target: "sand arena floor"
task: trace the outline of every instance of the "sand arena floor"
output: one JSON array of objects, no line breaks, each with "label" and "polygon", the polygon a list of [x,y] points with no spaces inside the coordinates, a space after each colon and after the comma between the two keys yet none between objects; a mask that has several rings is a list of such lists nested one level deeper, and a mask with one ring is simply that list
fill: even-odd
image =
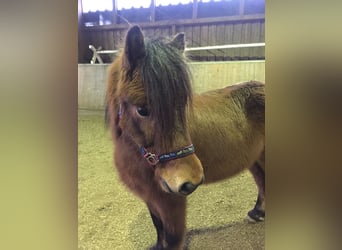
[{"label": "sand arena floor", "polygon": [[[105,129],[103,112],[80,111],[78,119],[78,241],[78,248],[88,250],[99,249],[107,250],[111,249],[132,250],[148,249],[156,241],[156,233],[145,204],[126,189],[118,179],[113,163],[112,153],[113,145],[110,139],[109,131]],[[250,173],[246,171],[241,174],[223,182],[200,187],[188,197],[187,216],[187,225],[186,248],[192,250],[239,249],[243,250],[256,249],[265,249],[264,223],[248,224],[244,222],[247,212],[254,206],[257,194],[256,186]]]}]

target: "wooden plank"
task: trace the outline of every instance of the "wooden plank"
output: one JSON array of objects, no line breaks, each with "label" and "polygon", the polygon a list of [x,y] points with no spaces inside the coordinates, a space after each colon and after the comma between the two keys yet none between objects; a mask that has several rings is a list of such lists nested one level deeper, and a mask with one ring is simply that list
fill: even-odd
[{"label": "wooden plank", "polygon": [[193,27],[191,26],[182,26],[184,30],[186,42],[187,47],[194,47],[193,42]]},{"label": "wooden plank", "polygon": [[264,42],[265,40],[265,22],[264,20],[260,22],[261,26],[260,24],[260,34],[259,41]]},{"label": "wooden plank", "polygon": [[178,26],[174,25],[175,29],[175,33],[184,32],[185,32],[185,30],[184,25],[180,25]]},{"label": "wooden plank", "polygon": [[[241,42],[241,38],[242,24],[240,23],[235,23],[233,26],[233,44],[240,44]],[[241,52],[241,49],[232,49],[231,55],[232,53],[232,55],[235,59],[239,57]]]},{"label": "wooden plank", "polygon": [[171,34],[174,35],[176,34],[176,25],[173,24],[171,28]]},{"label": "wooden plank", "polygon": [[172,28],[165,27],[163,30],[162,34],[163,36],[172,37],[176,34],[175,28],[172,27]]},{"label": "wooden plank", "polygon": [[[255,22],[251,23],[251,34],[250,41],[255,42],[261,42],[260,39],[260,22]],[[251,49],[251,56],[253,57],[257,57],[258,53],[259,55],[260,48],[256,47]]]},{"label": "wooden plank", "polygon": [[103,50],[103,43],[102,34],[101,30],[97,30],[95,34],[96,34],[96,42],[98,46],[98,47],[102,47]]},{"label": "wooden plank", "polygon": [[[200,46],[208,46],[209,38],[209,26],[204,24],[200,26]],[[200,51],[199,56],[204,58],[202,60],[208,61],[207,60],[207,58],[208,52],[204,51]]]},{"label": "wooden plank", "polygon": [[[192,43],[191,47],[197,47],[201,46],[201,29],[200,25],[196,25],[192,27]],[[192,58],[198,59],[199,55],[200,55],[199,52],[195,51],[197,52],[192,52],[187,54],[192,56]]]},{"label": "wooden plank", "polygon": [[120,31],[118,30],[114,31],[113,32],[113,41],[114,39],[113,43],[114,47],[113,49],[118,49],[119,47],[119,43],[121,36]]},{"label": "wooden plank", "polygon": [[92,34],[91,35],[90,38],[91,36],[91,41],[92,45],[96,48],[99,46],[97,41],[97,37],[96,33],[98,32],[94,31],[90,33]]},{"label": "wooden plank", "polygon": [[[109,50],[114,50],[114,32],[112,31],[108,31],[108,42]],[[111,61],[113,61],[115,55],[114,54],[110,54],[109,56]]]},{"label": "wooden plank", "polygon": [[156,37],[166,37],[170,36],[169,28],[167,27],[157,27],[159,28],[151,29],[151,33],[150,34],[154,33],[153,34],[153,36]]},{"label": "wooden plank", "polygon": [[[261,41],[265,41],[265,21],[261,21],[263,22],[260,22],[260,33],[259,40]],[[259,52],[260,54],[258,55],[265,58],[265,47],[261,48],[259,48]]]},{"label": "wooden plank", "polygon": [[154,36],[154,32],[155,28],[149,27],[148,28],[144,28],[143,31],[145,35],[149,37],[153,37]]},{"label": "wooden plank", "polygon": [[113,31],[109,31],[108,34],[108,40],[109,46],[109,50],[113,50],[115,49],[114,46],[115,46],[114,41],[114,33]]},{"label": "wooden plank", "polygon": [[159,28],[152,29],[153,33],[153,36],[156,37],[160,37],[162,34],[162,28],[158,27]]},{"label": "wooden plank", "polygon": [[[241,42],[242,43],[249,43],[251,38],[251,24],[249,23],[245,23],[243,24],[242,35],[243,36]],[[241,50],[242,56],[244,59],[248,59],[251,55],[251,48],[244,48],[242,49]]]},{"label": "wooden plank", "polygon": [[119,33],[120,33],[120,37],[118,41],[118,48],[123,48],[125,43],[126,33],[127,35],[127,30],[120,30]]},{"label": "wooden plank", "polygon": [[102,39],[103,49],[106,50],[110,49],[109,40],[109,31],[102,31]]},{"label": "wooden plank", "polygon": [[[223,24],[218,24],[216,28],[216,44],[219,45],[224,45],[225,43],[225,25]],[[224,60],[224,55],[225,51],[224,49],[222,50],[217,50],[216,54],[217,60],[221,60],[220,61]]]},{"label": "wooden plank", "polygon": [[192,47],[196,47],[201,46],[201,26],[199,25],[195,25],[197,26],[193,26],[192,39]]},{"label": "wooden plank", "polygon": [[[210,24],[212,25],[208,25],[208,45],[211,46],[217,45],[216,39],[217,41],[216,32],[217,28],[216,24]],[[215,60],[217,54],[218,54],[217,50],[209,50],[208,53],[208,60],[213,60],[211,59]]]},{"label": "wooden plank", "polygon": [[216,27],[216,45],[221,45],[225,44],[225,25],[223,24],[218,24]]},{"label": "wooden plank", "polygon": [[217,36],[215,35],[217,35],[216,31],[217,29],[217,25],[215,24],[211,25],[209,25],[208,28],[208,45],[211,46],[217,45],[216,39],[217,41]]},{"label": "wooden plank", "polygon": [[[226,24],[225,27],[225,39],[224,44],[233,44],[233,32],[234,24]],[[233,50],[228,50],[226,49],[224,53],[224,56],[227,57],[231,57],[233,56],[232,51]]]}]

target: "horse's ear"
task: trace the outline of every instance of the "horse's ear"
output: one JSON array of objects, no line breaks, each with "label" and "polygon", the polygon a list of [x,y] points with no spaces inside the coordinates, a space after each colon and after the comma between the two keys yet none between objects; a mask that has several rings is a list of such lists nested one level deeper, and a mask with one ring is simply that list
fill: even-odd
[{"label": "horse's ear", "polygon": [[140,60],[145,57],[146,53],[145,50],[144,37],[142,32],[139,26],[135,25],[128,30],[126,37],[124,54],[123,63],[123,67],[127,70],[132,72],[135,68]]},{"label": "horse's ear", "polygon": [[182,32],[177,34],[176,35],[169,44],[174,47],[178,49],[183,52],[184,52],[185,48],[185,34]]}]

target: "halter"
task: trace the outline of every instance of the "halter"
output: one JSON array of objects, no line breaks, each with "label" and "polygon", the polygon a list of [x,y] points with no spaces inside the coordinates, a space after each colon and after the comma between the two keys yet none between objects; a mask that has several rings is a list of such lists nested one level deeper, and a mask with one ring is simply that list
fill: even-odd
[{"label": "halter", "polygon": [[140,151],[141,155],[145,158],[150,165],[154,166],[158,163],[160,162],[161,163],[169,161],[180,158],[185,157],[189,155],[194,153],[195,151],[193,144],[192,144],[188,146],[187,146],[182,149],[175,151],[158,155],[155,154],[147,151],[146,148],[142,147],[140,147]]},{"label": "halter", "polygon": [[[137,143],[135,141],[132,136],[128,134],[138,147],[141,154],[151,166],[154,166],[158,164],[158,163],[162,163],[180,158],[182,158],[194,153],[195,153],[195,149],[192,143],[190,145],[178,150],[167,153],[165,153],[158,155],[148,151],[145,147],[141,146]],[[119,105],[118,117],[121,119],[123,115],[123,111],[121,103]]]}]

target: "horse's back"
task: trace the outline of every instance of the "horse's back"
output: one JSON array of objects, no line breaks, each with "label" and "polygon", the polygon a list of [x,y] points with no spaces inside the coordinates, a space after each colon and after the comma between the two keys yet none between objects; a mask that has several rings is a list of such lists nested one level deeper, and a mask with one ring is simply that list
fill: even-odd
[{"label": "horse's back", "polygon": [[255,81],[250,81],[248,82],[244,82],[229,86],[219,89],[208,91],[195,97],[195,106],[200,107],[197,109],[205,109],[206,106],[209,109],[214,107],[217,114],[218,113],[227,113],[227,110],[234,111],[234,115],[242,115],[248,120],[254,123],[264,126],[265,120],[265,84],[261,82]]},{"label": "horse's back", "polygon": [[205,173],[207,182],[219,180],[236,174],[243,170],[252,166],[255,161],[259,160],[264,149],[264,123],[265,87],[263,83],[251,81],[234,85],[219,89],[206,92],[194,97],[194,110],[190,128],[190,133],[196,149],[197,154],[202,163]]}]

